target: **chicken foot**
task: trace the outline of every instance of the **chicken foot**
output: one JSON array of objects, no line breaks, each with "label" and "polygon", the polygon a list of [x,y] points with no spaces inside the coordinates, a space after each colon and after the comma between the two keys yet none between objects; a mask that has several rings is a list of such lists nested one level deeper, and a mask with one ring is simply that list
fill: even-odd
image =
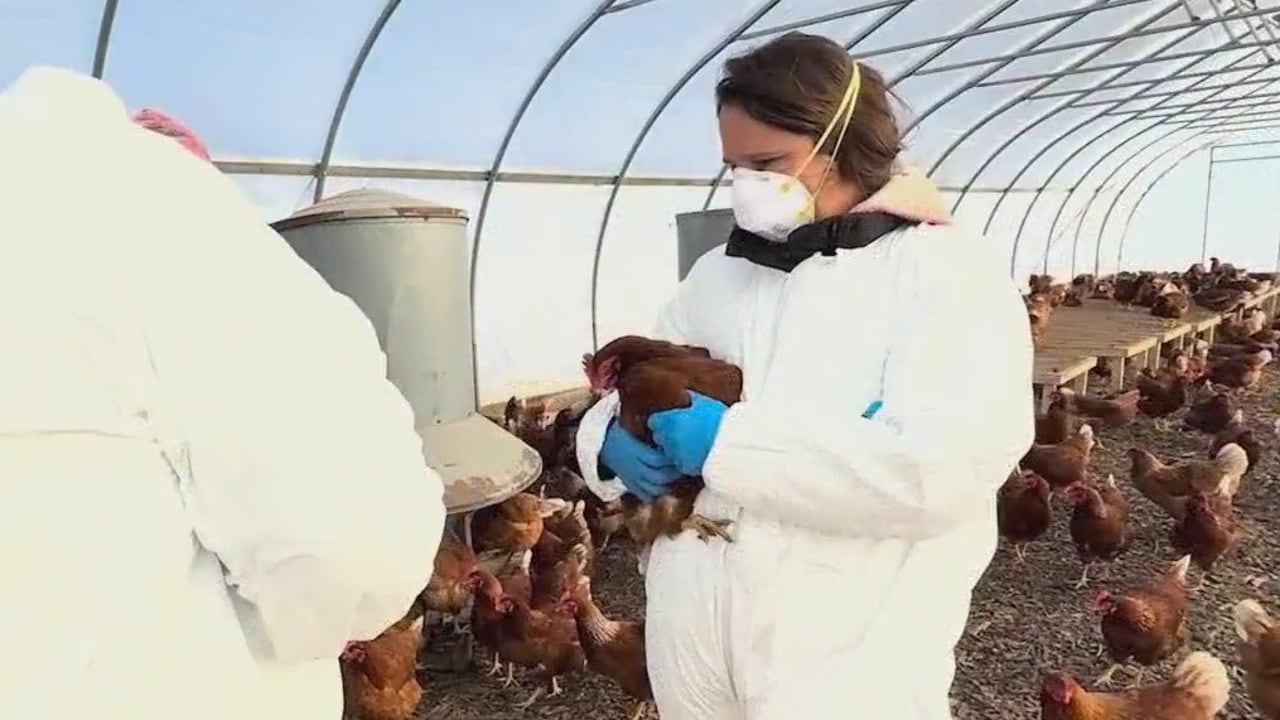
[{"label": "chicken foot", "polygon": [[507,662],[507,674],[502,686],[504,689],[510,686],[514,681],[514,674],[515,662]]},{"label": "chicken foot", "polygon": [[1114,679],[1116,672],[1122,669],[1126,669],[1128,666],[1123,663],[1115,663],[1102,675],[1095,680],[1095,685],[1102,687],[1111,685]]},{"label": "chicken foot", "polygon": [[713,536],[722,538],[727,542],[733,542],[732,538],[727,529],[733,522],[728,520],[712,520],[698,514],[692,514],[681,523],[682,530],[693,530],[703,542],[707,542]]},{"label": "chicken foot", "polygon": [[1081,576],[1075,586],[1076,590],[1085,586],[1088,582],[1088,573],[1092,563],[1086,562],[1084,564]]},{"label": "chicken foot", "polygon": [[1013,547],[1017,562],[1021,564],[1025,563],[1025,552],[1022,543],[1017,543],[1013,545]]},{"label": "chicken foot", "polygon": [[527,700],[517,706],[518,709],[525,709],[531,706],[546,693],[546,697],[551,698],[556,697],[564,693],[558,682],[558,677],[550,676],[551,692],[547,694],[545,687],[539,687],[533,692]]},{"label": "chicken foot", "polygon": [[486,674],[486,677],[491,677],[501,673],[502,663],[499,653],[494,652],[493,664],[490,669]]},{"label": "chicken foot", "polygon": [[640,701],[638,704],[636,709],[630,717],[630,720],[639,720],[643,716],[650,705],[650,701]]}]

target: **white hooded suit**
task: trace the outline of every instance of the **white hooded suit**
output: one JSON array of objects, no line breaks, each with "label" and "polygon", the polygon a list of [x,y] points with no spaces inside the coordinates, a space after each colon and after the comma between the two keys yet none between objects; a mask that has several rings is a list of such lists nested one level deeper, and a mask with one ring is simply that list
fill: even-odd
[{"label": "white hooded suit", "polygon": [[385,377],[385,360],[369,322],[349,299],[334,292],[264,222],[233,182],[170,139],[136,126],[106,84],[65,71],[38,67],[0,95],[0,331],[4,349],[0,385],[0,634],[0,718],[337,720],[343,710],[337,658],[347,640],[371,638],[400,617],[430,576],[444,517],[440,476],[425,466],[409,405]]},{"label": "white hooded suit", "polygon": [[[994,494],[1033,439],[1032,352],[1025,310],[1002,262],[983,237],[951,226],[919,225],[895,232],[863,248],[808,258],[788,274],[713,250],[699,260],[659,319],[657,337],[705,347],[744,370],[744,400],[728,409],[704,469],[706,485],[695,510],[708,518],[731,518],[734,542],[701,541],[692,533],[654,543],[646,570],[648,664],[662,720],[770,720],[855,718],[941,720],[951,717],[947,695],[954,673],[953,647],[963,630],[972,589],[997,545]],[[608,500],[622,493],[619,481],[601,482],[594,472],[603,434],[617,406],[613,395],[592,408],[579,433],[579,456],[592,489]],[[884,406],[871,420],[861,414],[876,399]]]}]

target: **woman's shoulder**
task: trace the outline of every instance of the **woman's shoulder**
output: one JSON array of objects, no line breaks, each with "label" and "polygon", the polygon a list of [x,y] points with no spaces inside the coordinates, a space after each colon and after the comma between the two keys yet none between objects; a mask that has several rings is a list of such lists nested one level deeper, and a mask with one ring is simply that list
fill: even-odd
[{"label": "woman's shoulder", "polygon": [[984,235],[966,227],[955,225],[922,225],[905,228],[895,239],[894,252],[902,269],[918,276],[921,281],[931,285],[944,284],[948,278],[964,281],[980,280],[991,283],[1012,283],[1008,270],[1008,257],[1002,255],[996,244]]}]

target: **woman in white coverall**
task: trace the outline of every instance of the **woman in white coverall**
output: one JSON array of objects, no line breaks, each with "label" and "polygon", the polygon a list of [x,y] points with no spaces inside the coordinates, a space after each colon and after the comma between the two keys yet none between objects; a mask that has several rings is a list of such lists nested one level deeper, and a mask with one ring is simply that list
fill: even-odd
[{"label": "woman in white coverall", "polygon": [[349,299],[336,293],[273,232],[230,179],[174,139],[133,124],[121,100],[99,81],[62,70],[36,67],[0,95],[0,334],[4,347],[0,386],[0,664],[0,718],[117,720],[338,720],[343,709],[337,657],[348,640],[370,638],[401,617],[429,577],[443,522],[442,481],[424,463],[410,407],[385,377],[385,362],[370,324]]},{"label": "woman in white coverall", "polygon": [[[987,239],[950,225],[941,198],[929,180],[898,168],[901,140],[883,78],[827,39],[793,32],[729,62],[716,91],[723,159],[733,168],[732,202],[737,225],[727,244],[702,256],[661,314],[657,336],[703,347],[744,370],[744,400],[729,408],[695,394],[691,408],[656,414],[649,421],[660,450],[649,449],[612,422],[616,401],[608,396],[591,410],[579,432],[579,455],[593,490],[608,499],[627,491],[648,497],[675,476],[701,474],[707,483],[696,508],[704,517],[732,519],[733,543],[688,534],[654,543],[646,570],[648,667],[662,720],[768,720],[860,718],[880,720],[940,720],[951,717],[947,695],[954,674],[953,649],[966,619],[970,593],[997,546],[994,493],[1033,439],[1030,334],[1019,294]],[[594,471],[597,459],[619,479],[603,482]]]}]

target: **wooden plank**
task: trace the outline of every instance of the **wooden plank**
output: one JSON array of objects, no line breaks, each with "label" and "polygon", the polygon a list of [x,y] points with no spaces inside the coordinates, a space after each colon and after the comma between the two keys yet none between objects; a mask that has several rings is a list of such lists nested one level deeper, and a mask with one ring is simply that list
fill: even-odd
[{"label": "wooden plank", "polygon": [[[553,416],[562,409],[587,400],[590,396],[590,389],[584,386],[580,388],[573,388],[519,398],[527,405],[540,403],[545,404],[546,416]],[[482,405],[479,412],[483,415],[500,424],[502,423],[506,404],[506,400]]]},{"label": "wooden plank", "polygon": [[1190,323],[1159,318],[1150,315],[1141,309],[1126,308],[1112,301],[1087,298],[1080,307],[1060,307],[1050,320],[1043,344],[1044,349],[1071,349],[1102,357],[1129,358],[1148,351],[1157,344],[1174,340],[1194,330]]},{"label": "wooden plank", "polygon": [[1033,384],[1055,387],[1069,382],[1091,370],[1097,363],[1097,357],[1071,354],[1036,352],[1033,367]]}]

